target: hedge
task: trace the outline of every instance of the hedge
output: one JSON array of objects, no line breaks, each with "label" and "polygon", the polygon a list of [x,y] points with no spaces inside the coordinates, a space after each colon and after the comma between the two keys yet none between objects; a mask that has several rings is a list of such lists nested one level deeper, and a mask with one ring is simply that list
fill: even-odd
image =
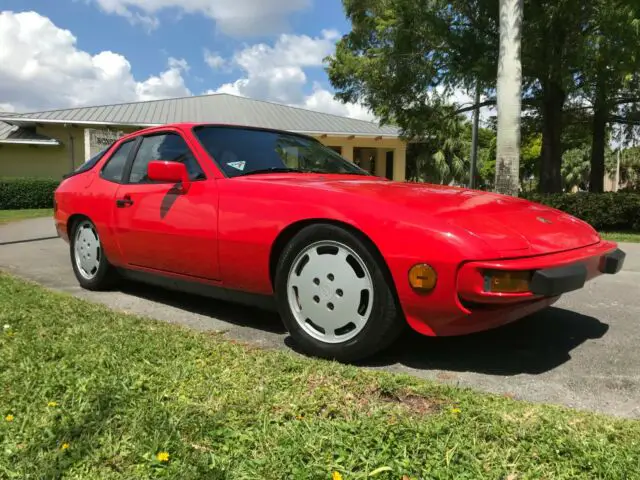
[{"label": "hedge", "polygon": [[609,192],[600,194],[590,193],[531,194],[522,195],[523,197],[535,202],[541,203],[565,212],[589,223],[598,231],[631,231],[640,232],[640,193],[619,193]]},{"label": "hedge", "polygon": [[54,192],[60,182],[56,180],[33,178],[6,178],[0,180],[0,210],[19,209],[28,209],[49,208],[53,208],[53,198]]}]

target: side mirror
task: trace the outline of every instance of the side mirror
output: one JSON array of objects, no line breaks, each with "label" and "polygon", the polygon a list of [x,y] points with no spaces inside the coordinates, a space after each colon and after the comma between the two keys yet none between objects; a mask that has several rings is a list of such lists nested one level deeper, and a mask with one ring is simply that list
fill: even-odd
[{"label": "side mirror", "polygon": [[155,161],[150,161],[147,167],[147,177],[153,181],[163,182],[177,184],[181,184],[180,189],[185,192],[189,189],[191,183],[187,169],[183,163],[170,161],[153,160]]}]

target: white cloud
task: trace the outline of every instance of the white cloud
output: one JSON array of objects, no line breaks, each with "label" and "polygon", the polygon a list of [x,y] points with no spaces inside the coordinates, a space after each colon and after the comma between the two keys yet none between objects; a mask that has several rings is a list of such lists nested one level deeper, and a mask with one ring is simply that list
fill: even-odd
[{"label": "white cloud", "polygon": [[[130,62],[122,55],[108,50],[92,55],[77,48],[76,38],[70,31],[59,28],[47,18],[35,12],[16,13],[0,11],[0,111],[30,111],[178,97],[191,95],[183,77],[190,67],[186,60],[169,57],[166,70],[145,79],[134,78]],[[244,73],[238,80],[223,85],[214,91],[256,98],[338,115],[368,120],[374,117],[359,105],[341,103],[333,98],[333,94],[319,84],[314,84],[311,94],[304,92],[309,81],[305,69],[322,67],[324,57],[332,53],[339,34],[333,30],[327,30],[314,38],[304,35],[281,34],[273,46],[262,43],[244,47],[231,59],[225,59],[214,52],[205,51],[205,59],[211,66],[227,70],[232,65]]]},{"label": "white cloud", "polygon": [[204,60],[211,68],[215,70],[219,70],[225,68],[227,64],[226,60],[216,52],[212,52],[205,48],[204,53]]},{"label": "white cloud", "polygon": [[375,121],[375,116],[362,105],[350,103],[345,104],[335,99],[333,94],[316,83],[313,93],[305,98],[302,106],[308,109],[336,115],[343,116],[369,121]]},{"label": "white cloud", "polygon": [[189,71],[190,67],[188,63],[185,59],[177,59],[173,57],[169,57],[168,62],[168,66],[173,69],[184,71]]},{"label": "white cloud", "polygon": [[313,38],[306,35],[281,34],[273,47],[264,43],[256,44],[245,48],[236,55],[234,61],[248,72],[254,72],[269,65],[275,68],[295,65],[301,67],[314,67],[323,65],[323,58],[334,52],[336,39],[340,36],[335,30],[322,30],[321,36]]},{"label": "white cloud", "polygon": [[35,12],[14,13],[10,11],[0,12],[0,98],[5,102],[1,107],[7,110],[27,111],[154,99],[191,95],[184,82],[183,74],[189,67],[185,60],[170,58],[165,71],[141,81],[134,78],[129,61],[122,55],[109,51],[105,51],[92,55],[77,48],[76,38],[70,31],[59,28],[47,18]]},{"label": "white cloud", "polygon": [[333,53],[339,34],[336,30],[324,30],[319,37],[312,38],[306,35],[281,34],[273,46],[263,43],[245,47],[234,56],[232,63],[244,72],[244,76],[233,82],[225,84],[209,93],[226,93],[291,105],[338,115],[373,121],[373,116],[363,106],[352,104],[343,104],[333,98],[333,94],[316,83],[310,96],[305,94],[304,89],[308,82],[308,78],[303,68],[315,68],[322,67],[324,58]]},{"label": "white cloud", "polygon": [[123,16],[133,23],[141,23],[148,28],[154,28],[159,24],[158,13],[164,10],[174,9],[184,13],[203,14],[214,20],[222,32],[232,36],[246,36],[270,34],[288,30],[287,17],[292,13],[303,10],[310,6],[311,0],[157,0],[94,0],[104,12]]}]

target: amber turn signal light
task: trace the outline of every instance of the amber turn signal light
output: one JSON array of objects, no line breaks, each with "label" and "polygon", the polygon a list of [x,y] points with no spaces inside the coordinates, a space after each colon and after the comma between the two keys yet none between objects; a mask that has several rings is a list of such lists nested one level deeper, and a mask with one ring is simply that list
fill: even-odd
[{"label": "amber turn signal light", "polygon": [[434,269],[429,264],[417,264],[412,267],[409,272],[409,282],[412,288],[421,292],[427,292],[432,290],[435,288],[437,281],[437,275]]},{"label": "amber turn signal light", "polygon": [[531,272],[527,271],[493,271],[485,273],[484,282],[485,291],[496,293],[527,293],[530,289]]}]

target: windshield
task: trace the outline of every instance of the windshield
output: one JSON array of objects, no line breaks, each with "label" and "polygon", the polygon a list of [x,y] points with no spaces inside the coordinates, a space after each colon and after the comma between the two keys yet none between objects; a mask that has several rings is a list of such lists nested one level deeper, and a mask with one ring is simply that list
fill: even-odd
[{"label": "windshield", "polygon": [[214,159],[227,176],[234,177],[256,173],[273,173],[286,172],[340,174],[370,175],[369,173],[343,158],[336,152],[313,139],[289,133],[235,127],[203,126],[194,128],[194,133],[207,151]]}]

